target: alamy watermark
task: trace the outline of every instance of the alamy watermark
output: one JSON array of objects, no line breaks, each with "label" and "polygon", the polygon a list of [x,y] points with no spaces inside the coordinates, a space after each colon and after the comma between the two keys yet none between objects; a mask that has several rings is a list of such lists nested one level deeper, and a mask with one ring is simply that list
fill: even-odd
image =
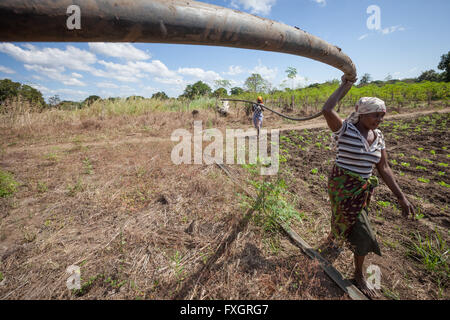
[{"label": "alamy watermark", "polygon": [[71,15],[67,18],[66,23],[66,25],[67,29],[72,30],[77,29],[81,29],[81,10],[79,6],[77,5],[71,5],[67,8],[66,13],[67,15]]},{"label": "alamy watermark", "polygon": [[[172,148],[171,159],[174,164],[212,164],[216,163],[221,164],[256,164],[261,163],[261,175],[273,175],[277,173],[279,168],[279,129],[274,129],[270,130],[270,156],[268,150],[268,133],[266,129],[261,129],[259,139],[254,128],[246,131],[242,129],[226,129],[225,138],[221,131],[215,128],[203,130],[202,121],[194,121],[194,129],[193,134],[185,129],[176,129],[171,135],[171,141],[176,142],[180,142]],[[203,150],[203,142],[210,142]],[[248,138],[248,150],[246,147],[246,138]],[[248,152],[248,163],[246,163],[246,155]]]},{"label": "alamy watermark", "polygon": [[367,285],[369,289],[375,289],[380,290],[381,288],[381,271],[378,265],[369,265],[366,270],[366,272],[369,276],[366,281]]},{"label": "alamy watermark", "polygon": [[67,272],[70,276],[66,281],[66,287],[70,290],[77,289],[77,290],[81,289],[81,274],[80,267],[75,265],[70,265],[66,270],[66,274]]},{"label": "alamy watermark", "polygon": [[367,8],[366,13],[370,15],[366,22],[367,28],[370,30],[380,30],[381,28],[381,10],[379,6],[375,5],[371,5]]}]

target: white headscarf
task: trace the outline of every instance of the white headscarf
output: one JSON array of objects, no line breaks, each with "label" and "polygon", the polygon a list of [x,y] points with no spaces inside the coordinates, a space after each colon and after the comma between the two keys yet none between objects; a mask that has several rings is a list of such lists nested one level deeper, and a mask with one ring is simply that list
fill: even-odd
[{"label": "white headscarf", "polygon": [[352,123],[355,124],[359,121],[359,115],[377,112],[386,112],[386,108],[385,103],[384,101],[378,98],[374,97],[363,97],[361,98],[360,98],[357,104],[356,103],[357,109],[355,112],[351,113],[349,117],[347,117],[347,121]]}]

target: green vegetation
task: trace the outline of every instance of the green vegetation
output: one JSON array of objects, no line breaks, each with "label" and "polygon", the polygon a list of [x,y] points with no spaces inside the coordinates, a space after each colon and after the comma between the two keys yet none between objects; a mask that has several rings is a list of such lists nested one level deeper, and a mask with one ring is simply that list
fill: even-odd
[{"label": "green vegetation", "polygon": [[7,100],[19,99],[27,101],[42,108],[47,106],[43,98],[42,93],[34,88],[27,85],[14,82],[9,79],[0,80],[0,114],[2,110],[1,104]]},{"label": "green vegetation", "polygon": [[438,184],[441,186],[448,188],[450,188],[450,184],[445,183],[444,181],[440,181]]},{"label": "green vegetation", "polygon": [[257,199],[251,204],[246,203],[246,207],[252,207],[256,213],[253,216],[253,220],[257,225],[262,227],[264,231],[270,234],[275,233],[279,228],[278,222],[289,225],[292,219],[295,218],[300,221],[304,217],[298,213],[294,206],[288,202],[286,198],[288,195],[287,187],[283,179],[279,179],[275,182],[267,182],[251,181],[251,184],[257,189]]},{"label": "green vegetation", "polygon": [[416,231],[413,235],[414,237],[408,245],[408,255],[413,258],[421,262],[425,269],[431,273],[435,280],[439,283],[444,281],[450,277],[450,272],[448,264],[448,247],[446,242],[442,237],[440,233],[435,229],[434,233],[430,235],[426,235],[424,239],[421,234]]},{"label": "green vegetation", "polygon": [[17,189],[19,183],[14,180],[13,175],[7,172],[0,169],[0,197],[6,197],[13,194]]}]

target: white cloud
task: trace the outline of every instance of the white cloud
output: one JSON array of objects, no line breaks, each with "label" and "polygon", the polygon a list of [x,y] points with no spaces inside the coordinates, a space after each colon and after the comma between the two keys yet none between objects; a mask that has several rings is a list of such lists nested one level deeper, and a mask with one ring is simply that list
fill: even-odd
[{"label": "white cloud", "polygon": [[115,89],[119,88],[119,86],[113,83],[107,82],[99,82],[101,83],[97,83],[96,86],[100,88],[108,88]]},{"label": "white cloud", "polygon": [[405,28],[399,25],[395,26],[393,26],[385,28],[384,28],[380,30],[383,35],[389,34],[398,31],[404,31],[405,29]]},{"label": "white cloud", "polygon": [[74,72],[70,75],[72,75],[72,77],[78,78],[82,78],[84,77],[80,74]]},{"label": "white cloud", "polygon": [[132,44],[126,43],[105,43],[102,42],[98,43],[88,43],[90,50],[98,54],[118,58],[122,58],[128,60],[146,60],[151,58],[151,56],[145,52],[139,49],[135,48]]},{"label": "white cloud", "polygon": [[92,67],[89,65],[96,63],[96,56],[90,52],[68,45],[64,51],[58,48],[47,48],[39,49],[33,45],[27,44],[23,45],[25,49],[10,43],[0,43],[0,51],[9,55],[17,60],[30,65],[36,65],[53,68],[58,67],[66,67],[70,69],[85,71],[89,71]]},{"label": "white cloud", "polygon": [[33,84],[28,84],[32,87],[38,90],[45,95],[53,94],[56,91],[46,88],[48,87],[43,86],[39,84],[37,84],[31,83]]},{"label": "white cloud", "polygon": [[14,74],[15,72],[15,71],[7,67],[3,67],[5,66],[0,65],[0,72],[10,74]]},{"label": "white cloud", "polygon": [[235,8],[239,8],[243,6],[244,10],[251,10],[249,11],[253,14],[257,14],[268,15],[270,12],[273,5],[275,5],[276,1],[277,0],[232,0],[231,2],[231,6]]},{"label": "white cloud", "polygon": [[33,65],[25,64],[24,66],[27,70],[36,72],[46,76],[51,79],[62,82],[65,85],[72,86],[70,85],[79,86],[85,86],[86,84],[72,76],[64,75],[65,68],[61,66],[55,67],[46,67],[38,65]]},{"label": "white cloud", "polygon": [[45,79],[43,78],[42,77],[37,75],[33,75],[32,78],[36,79],[37,80],[42,81]]},{"label": "white cloud", "polygon": [[[59,93],[75,96],[78,98],[87,96],[88,94],[88,92],[84,91],[70,89],[64,88],[65,89],[60,89],[54,90],[54,92]],[[70,100],[72,100],[71,98]]]},{"label": "white cloud", "polygon": [[265,80],[268,80],[272,82],[276,77],[278,72],[278,68],[276,68],[276,67],[272,69],[268,67],[261,64],[261,61],[258,61],[258,65],[253,68],[249,73],[251,74],[256,73],[260,74]]},{"label": "white cloud", "polygon": [[147,72],[153,75],[156,75],[167,78],[172,78],[177,76],[175,72],[174,71],[170,71],[161,61],[157,60],[153,60],[153,61],[149,63],[147,62],[134,62],[127,64],[132,67],[140,70],[144,72]]},{"label": "white cloud", "polygon": [[[302,88],[312,83],[308,78],[300,76],[297,75],[294,79],[291,79],[287,78],[282,81],[280,85],[280,87],[289,88]],[[319,81],[314,81],[317,82]]]},{"label": "white cloud", "polygon": [[370,35],[368,34],[364,34],[358,38],[358,40],[362,40],[368,37]]},{"label": "white cloud", "polygon": [[232,66],[234,65],[230,66],[229,67],[227,72],[223,72],[223,74],[229,75],[231,76],[240,74],[244,72],[244,70],[239,66]]},{"label": "white cloud", "polygon": [[130,61],[125,64],[119,64],[102,60],[97,63],[104,66],[106,70],[95,69],[91,71],[94,76],[114,79],[123,82],[139,82],[139,78],[144,78],[151,75],[161,79],[176,79],[181,81],[182,79],[177,73],[168,69],[161,61],[157,60],[146,62],[139,61],[135,62]]},{"label": "white cloud", "polygon": [[326,4],[326,0],[311,0],[318,4],[322,6],[325,6]]},{"label": "white cloud", "polygon": [[182,78],[163,78],[155,77],[154,79],[155,81],[163,84],[174,85],[178,85],[182,86],[185,82]]},{"label": "white cloud", "polygon": [[198,79],[211,84],[212,83],[216,80],[218,80],[222,79],[220,75],[217,73],[213,71],[206,71],[200,68],[179,68],[177,72],[180,74],[191,77],[195,79]]}]

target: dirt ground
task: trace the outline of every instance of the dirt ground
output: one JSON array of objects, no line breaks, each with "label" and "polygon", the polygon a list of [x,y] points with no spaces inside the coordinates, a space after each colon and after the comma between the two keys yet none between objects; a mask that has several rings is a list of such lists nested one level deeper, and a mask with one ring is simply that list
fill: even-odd
[{"label": "dirt ground", "polygon": [[[215,165],[174,165],[170,158],[174,144],[169,139],[173,128],[192,130],[193,120],[203,120],[206,127],[231,128],[248,127],[248,120],[241,113],[226,119],[202,112],[198,117],[173,112],[170,117],[163,114],[151,114],[125,119],[90,119],[38,127],[2,128],[0,168],[11,173],[20,186],[12,196],[0,199],[0,299],[350,299],[328,277],[316,262],[310,260],[281,232],[267,234],[251,219],[240,189]],[[424,115],[408,120],[387,121],[382,129],[385,134],[389,156],[400,185],[421,212],[417,219],[408,221],[401,218],[396,201],[385,185],[380,186],[372,203],[371,218],[384,256],[369,256],[368,261],[381,267],[384,299],[448,299],[448,269],[444,277],[426,269],[419,259],[408,251],[414,231],[424,237],[438,231],[448,243],[450,218],[448,207],[448,144],[448,113]],[[273,127],[287,127],[280,140],[286,161],[281,164],[279,176],[284,178],[304,219],[292,223],[292,228],[314,247],[319,246],[329,230],[329,206],[326,190],[326,181],[333,153],[325,148],[329,145],[329,134],[320,118],[304,124],[301,130],[295,123],[267,115],[265,125]],[[332,263],[345,277],[352,278],[352,254],[345,250]],[[264,180],[238,164],[228,167],[235,177],[245,185],[251,180]],[[79,266],[81,275],[81,290],[69,290],[66,283],[70,276],[66,269],[72,265]],[[417,181],[419,177],[430,181]]]}]

